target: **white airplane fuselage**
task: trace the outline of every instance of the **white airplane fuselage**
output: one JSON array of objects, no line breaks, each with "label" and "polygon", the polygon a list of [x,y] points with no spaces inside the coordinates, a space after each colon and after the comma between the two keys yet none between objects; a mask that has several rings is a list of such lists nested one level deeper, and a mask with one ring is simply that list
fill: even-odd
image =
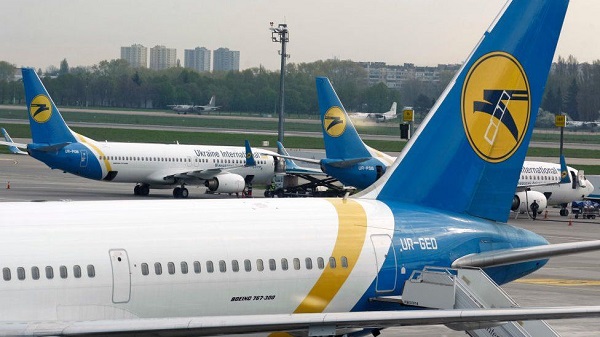
[{"label": "white airplane fuselage", "polygon": [[541,193],[546,196],[548,206],[567,204],[572,201],[581,200],[593,192],[594,186],[581,174],[574,168],[567,166],[567,171],[572,183],[560,183],[561,177],[561,169],[559,164],[535,161],[526,161],[521,172],[518,187],[524,187],[531,186],[530,189]]},{"label": "white airplane fuselage", "polygon": [[[471,244],[484,238],[515,247],[546,244],[544,239],[532,233],[510,226],[459,215],[448,215],[434,210],[394,207],[375,200],[301,199],[196,200],[182,201],[169,200],[38,203],[35,212],[30,212],[30,203],[3,203],[0,208],[14,216],[0,218],[0,266],[4,280],[0,280],[0,322],[28,322],[42,320],[76,321],[110,319],[319,312],[343,312],[382,307],[368,298],[401,294],[404,282],[411,272],[428,265],[449,266],[453,259],[482,249],[479,244]],[[531,262],[490,275],[500,284],[539,268],[543,264]],[[437,222],[451,223],[455,230],[450,233]],[[423,222],[419,219],[432,219],[436,222]],[[110,208],[110,219],[104,215]]]}]

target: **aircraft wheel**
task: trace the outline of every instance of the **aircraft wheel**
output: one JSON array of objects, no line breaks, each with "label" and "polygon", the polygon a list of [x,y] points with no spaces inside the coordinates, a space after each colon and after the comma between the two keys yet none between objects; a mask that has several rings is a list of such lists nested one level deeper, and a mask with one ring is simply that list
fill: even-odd
[{"label": "aircraft wheel", "polygon": [[181,188],[179,187],[177,187],[173,189],[173,197],[176,198],[180,198],[181,196]]},{"label": "aircraft wheel", "polygon": [[187,188],[183,187],[182,187],[180,191],[180,197],[183,198],[188,198],[189,194],[189,192]]},{"label": "aircraft wheel", "polygon": [[140,185],[136,185],[134,188],[134,195],[139,196],[140,194]]},{"label": "aircraft wheel", "polygon": [[145,196],[149,195],[150,189],[148,185],[141,185],[140,188],[140,195]]},{"label": "aircraft wheel", "polygon": [[564,216],[568,216],[569,214],[569,213],[568,209],[565,209],[564,212]]}]

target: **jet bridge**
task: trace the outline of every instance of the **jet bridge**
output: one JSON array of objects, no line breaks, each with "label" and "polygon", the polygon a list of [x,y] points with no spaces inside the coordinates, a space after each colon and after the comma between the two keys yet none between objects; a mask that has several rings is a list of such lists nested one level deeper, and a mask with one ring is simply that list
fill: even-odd
[{"label": "jet bridge", "polygon": [[[466,268],[454,269],[427,267],[421,271],[414,271],[406,282],[402,297],[376,298],[380,301],[397,302],[407,305],[429,308],[446,309],[508,308],[520,307],[515,301],[479,268]],[[475,337],[526,337],[559,336],[545,321],[537,321],[500,322],[496,324],[479,324],[475,325],[462,323],[447,326],[453,330],[464,331],[469,335]]]}]

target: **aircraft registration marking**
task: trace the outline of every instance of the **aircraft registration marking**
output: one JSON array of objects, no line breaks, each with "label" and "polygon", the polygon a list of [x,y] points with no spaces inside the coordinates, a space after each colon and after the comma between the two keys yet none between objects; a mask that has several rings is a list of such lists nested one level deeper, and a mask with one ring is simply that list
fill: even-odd
[{"label": "aircraft registration marking", "polygon": [[402,251],[415,250],[415,248],[422,250],[437,250],[438,246],[436,238],[432,237],[420,237],[415,239],[411,238],[400,238],[400,240]]},{"label": "aircraft registration marking", "polygon": [[540,285],[561,286],[568,287],[591,286],[600,286],[600,280],[587,280],[565,279],[538,278],[531,278],[527,279],[522,279],[513,281],[517,283],[528,284]]}]

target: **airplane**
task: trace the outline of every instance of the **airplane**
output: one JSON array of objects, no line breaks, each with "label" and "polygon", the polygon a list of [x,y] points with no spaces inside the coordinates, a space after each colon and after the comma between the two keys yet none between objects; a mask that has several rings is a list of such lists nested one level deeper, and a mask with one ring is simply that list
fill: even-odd
[{"label": "airplane", "polygon": [[[188,336],[278,332],[316,336],[377,336],[382,329],[394,326],[440,324],[470,332],[491,335],[508,324],[523,331],[531,320],[600,316],[600,306],[519,308],[512,302],[503,306],[464,309],[455,301],[440,309],[426,309],[431,304],[407,299],[408,290],[427,280],[418,276],[429,266],[449,271],[436,279],[441,287],[446,280],[480,285],[452,273],[479,273],[501,285],[536,271],[554,256],[600,249],[600,240],[552,244],[535,233],[506,224],[507,213],[523,163],[568,4],[566,0],[512,0],[487,31],[390,169],[372,186],[353,197],[341,199],[260,199],[95,201],[34,203],[0,202],[0,212],[11,216],[0,217],[0,270],[0,336],[79,336],[100,335],[137,336],[141,335]],[[509,97],[500,100],[506,113],[497,120],[498,131],[486,128],[495,116],[473,110],[489,87],[505,91]],[[437,299],[439,294],[421,290],[411,294]],[[431,165],[423,167],[423,152],[430,153]],[[454,295],[455,287],[449,286],[444,294]],[[507,124],[516,126],[516,138]],[[419,193],[403,193],[407,188]]]},{"label": "airplane", "polygon": [[46,164],[52,169],[57,169],[86,178],[110,182],[135,183],[134,195],[147,196],[151,189],[164,189],[173,188],[173,197],[178,198],[186,198],[190,195],[186,185],[205,185],[210,193],[236,193],[244,191],[248,183],[269,185],[275,173],[274,157],[268,154],[273,152],[261,149],[255,150],[256,165],[246,165],[246,147],[169,144],[104,142],[99,142],[72,131],[65,122],[34,69],[23,67],[22,72],[32,138],[32,143],[28,144],[15,143],[11,141],[0,141],[1,145],[12,146],[26,150],[29,155]]},{"label": "airplane", "polygon": [[[9,151],[14,154],[25,155],[27,155],[27,152],[20,150],[18,147],[14,146],[8,146]],[[9,143],[14,143],[12,139],[8,133],[4,128],[0,128],[0,131],[5,139],[6,142]]]},{"label": "airplane", "polygon": [[350,118],[355,119],[374,119],[378,122],[386,122],[384,121],[397,118],[397,111],[396,113],[397,103],[393,102],[391,107],[389,111],[382,113],[370,113],[360,112],[350,113]]},{"label": "airplane", "polygon": [[186,114],[189,112],[199,112],[197,113],[216,111],[221,107],[215,105],[215,96],[213,95],[209,101],[208,105],[166,105],[179,114]]},{"label": "airplane", "polygon": [[[324,78],[317,78],[317,91],[319,98],[323,134],[326,153],[326,158],[321,160],[321,168],[327,174],[337,179],[345,185],[363,189],[373,184],[391,165],[395,159],[366,145],[360,137],[329,80]],[[532,161],[524,161],[520,177],[510,210],[525,214],[530,211],[530,207],[534,200],[539,204],[538,213],[541,214],[547,206],[562,205],[560,215],[568,215],[567,205],[570,201],[583,199],[593,191],[594,187],[586,178],[583,169],[579,171],[567,165],[563,156],[560,164]],[[303,158],[294,158],[299,161]]]},{"label": "airplane", "polygon": [[[535,161],[526,161],[523,167],[517,188],[517,192],[513,201],[512,209],[518,208],[515,203],[521,204],[518,211],[523,212],[526,210],[522,203],[525,200],[535,200],[544,202],[549,206],[561,205],[560,216],[568,216],[569,212],[567,206],[570,202],[587,198],[594,190],[594,185],[586,177],[583,170],[578,170],[566,165],[565,157],[561,155],[559,164]],[[543,209],[540,204],[540,214]],[[528,206],[532,202],[526,202]]]}]

